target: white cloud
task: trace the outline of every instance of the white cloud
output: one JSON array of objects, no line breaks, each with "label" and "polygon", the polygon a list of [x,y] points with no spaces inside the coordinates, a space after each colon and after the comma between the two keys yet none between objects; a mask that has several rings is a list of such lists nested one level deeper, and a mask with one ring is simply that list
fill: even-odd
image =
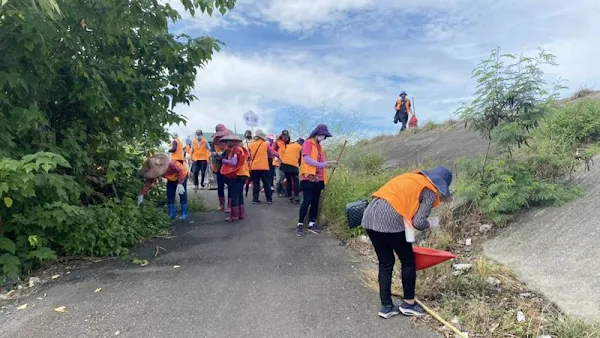
[{"label": "white cloud", "polygon": [[[600,52],[600,47],[596,41],[600,26],[596,13],[600,13],[600,1],[575,0],[568,3],[557,0],[483,0],[475,2],[464,0],[412,0],[399,2],[394,0],[244,0],[223,20],[205,27],[226,27],[231,29],[259,25],[303,35],[310,44],[279,40],[266,50],[225,51],[217,54],[205,70],[200,72],[195,92],[200,99],[189,107],[181,107],[179,111],[188,113],[191,120],[187,127],[174,128],[185,134],[199,127],[212,130],[215,124],[222,122],[229,126],[235,121],[241,130],[243,113],[250,108],[264,116],[264,128],[270,128],[273,120],[272,113],[276,107],[307,104],[327,100],[332,104],[341,103],[348,109],[359,109],[370,125],[380,125],[382,131],[397,127],[390,123],[393,115],[392,106],[400,90],[406,90],[415,98],[417,111],[421,120],[438,120],[448,118],[461,101],[467,101],[474,89],[470,70],[495,47],[500,46],[503,52],[529,53],[541,46],[557,55],[560,66],[549,69],[551,75],[568,79],[572,92],[585,85],[599,87],[600,67],[596,67],[596,57]],[[188,19],[186,28],[205,26],[203,19]],[[407,81],[395,82],[390,76],[402,78]],[[248,39],[260,40],[261,36],[249,35]],[[243,28],[232,34],[244,34]]]}]

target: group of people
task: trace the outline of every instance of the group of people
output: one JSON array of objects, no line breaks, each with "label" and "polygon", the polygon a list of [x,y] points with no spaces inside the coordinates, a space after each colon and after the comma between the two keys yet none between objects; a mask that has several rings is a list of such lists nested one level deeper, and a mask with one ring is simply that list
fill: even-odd
[{"label": "group of people", "polygon": [[[217,176],[219,209],[229,213],[227,221],[233,222],[245,219],[244,195],[243,190],[252,184],[252,201],[256,204],[260,203],[261,182],[267,204],[273,203],[274,181],[277,174],[273,169],[280,170],[280,177],[285,177],[286,187],[282,195],[288,197],[290,202],[297,203],[302,191],[302,198],[297,227],[297,236],[303,236],[305,218],[308,214],[308,231],[318,234],[322,231],[316,223],[320,197],[327,180],[326,168],[337,166],[336,161],[327,161],[322,143],[332,136],[324,124],[318,125],[305,140],[300,138],[292,142],[289,132],[285,130],[274,140],[270,140],[261,129],[254,133],[246,132],[243,140],[219,123],[210,146],[199,130],[192,146],[192,171],[194,175],[194,185],[198,186],[198,172],[202,172],[200,184],[204,184],[205,171],[210,161],[212,172]],[[450,185],[452,181],[452,172],[445,167],[439,166],[427,171],[413,171],[396,176],[375,192],[363,213],[361,224],[368,234],[379,261],[379,290],[381,305],[379,316],[386,319],[400,313],[410,316],[422,316],[426,311],[415,301],[416,261],[412,244],[414,240],[414,229],[427,230],[439,227],[439,220],[429,217],[432,210],[442,202],[451,202]],[[170,149],[171,158],[163,154],[153,155],[144,162],[142,169],[146,182],[138,198],[138,203],[142,203],[143,197],[158,177],[167,179],[167,200],[170,220],[176,218],[175,196],[180,195],[182,221],[187,218],[187,186],[188,170],[179,149],[184,145],[177,138]],[[400,259],[402,281],[404,296],[400,304],[394,304],[391,293],[391,285],[396,256]],[[225,187],[227,187],[227,206],[225,202]]]},{"label": "group of people", "polygon": [[195,190],[205,186],[206,173],[209,167],[216,179],[219,210],[229,214],[226,220],[232,223],[246,218],[244,188],[247,196],[250,184],[252,188],[252,204],[261,204],[260,195],[263,191],[267,204],[273,204],[273,193],[278,193],[280,197],[287,197],[290,203],[300,204],[296,234],[302,237],[304,233],[304,223],[308,215],[308,231],[319,235],[322,229],[316,224],[321,193],[325,187],[326,175],[325,169],[336,165],[336,161],[327,161],[322,143],[326,139],[332,136],[325,124],[318,125],[306,139],[300,138],[293,141],[288,130],[283,130],[275,140],[259,129],[255,132],[247,131],[242,139],[220,123],[216,128],[211,142],[204,138],[202,130],[196,130],[196,137],[190,144],[185,146],[176,134],[169,149],[170,157],[164,154],[153,155],[144,162],[142,169],[146,182],[138,198],[138,203],[142,203],[144,196],[159,176],[167,180],[167,196],[168,214],[170,219],[176,219],[175,196],[180,195],[181,211],[180,220],[187,220],[187,181],[190,170],[185,154],[187,153],[191,164],[191,171]]}]

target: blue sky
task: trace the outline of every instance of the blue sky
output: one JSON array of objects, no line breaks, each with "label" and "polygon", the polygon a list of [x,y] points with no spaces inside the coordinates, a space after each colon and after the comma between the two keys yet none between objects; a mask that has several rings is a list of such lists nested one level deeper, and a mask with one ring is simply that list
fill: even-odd
[{"label": "blue sky", "polygon": [[461,103],[469,100],[474,90],[471,70],[496,47],[500,46],[503,52],[532,54],[541,47],[555,54],[560,65],[549,70],[549,78],[561,77],[568,80],[566,95],[584,87],[600,88],[600,67],[596,61],[600,51],[597,34],[600,30],[600,0],[576,0],[568,2],[555,0],[338,0],[238,0],[236,8],[223,17],[218,13],[213,16],[185,14],[179,0],[165,0],[182,13],[183,19],[172,24],[172,30],[194,36],[209,35],[221,40],[227,44],[199,74],[194,92],[200,99],[188,106],[177,107],[177,111],[188,117],[187,125],[171,126],[170,130],[186,136],[199,128],[210,132],[218,122],[232,129],[235,124],[239,132],[245,130],[242,115],[250,109],[261,117],[260,127],[271,133],[286,129],[305,131],[303,116],[308,115],[307,121],[318,121],[323,107],[339,122],[339,116],[357,111],[361,119],[348,119],[353,128],[363,129],[370,135],[396,132],[399,126],[393,124],[393,105],[400,91],[405,89],[414,101],[417,115],[422,122],[429,120],[439,121],[449,119]]}]

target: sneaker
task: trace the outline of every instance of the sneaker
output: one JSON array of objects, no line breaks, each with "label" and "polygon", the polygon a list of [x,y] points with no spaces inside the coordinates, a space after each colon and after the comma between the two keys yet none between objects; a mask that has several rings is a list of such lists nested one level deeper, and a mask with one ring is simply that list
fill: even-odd
[{"label": "sneaker", "polygon": [[271,201],[267,201],[267,204],[271,205],[273,202]]},{"label": "sneaker", "polygon": [[382,306],[378,314],[381,318],[388,319],[400,313],[397,306],[393,305],[390,305],[386,306]]},{"label": "sneaker", "polygon": [[256,200],[256,201],[251,202],[254,204],[261,204],[261,201],[260,200]]},{"label": "sneaker", "polygon": [[406,316],[423,316],[425,315],[425,311],[420,305],[416,303],[414,304],[410,304],[405,301],[403,301],[401,305],[399,307],[399,311]]},{"label": "sneaker", "polygon": [[298,224],[297,226],[297,230],[296,234],[298,237],[302,237],[304,235],[303,228],[303,224]]},{"label": "sneaker", "polygon": [[319,234],[321,233],[321,229],[317,226],[319,225],[314,224],[313,225],[309,225],[308,230],[314,234]]},{"label": "sneaker", "polygon": [[288,202],[293,204],[294,202],[294,198],[290,198],[289,200],[290,201]]}]

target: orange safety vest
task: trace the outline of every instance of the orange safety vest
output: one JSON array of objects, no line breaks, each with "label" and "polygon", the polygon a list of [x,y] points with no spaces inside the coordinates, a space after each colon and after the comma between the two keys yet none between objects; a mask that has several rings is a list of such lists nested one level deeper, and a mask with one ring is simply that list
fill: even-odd
[{"label": "orange safety vest", "polygon": [[[407,114],[409,111],[410,106],[411,108],[411,103],[409,98],[405,98],[405,106]],[[402,98],[398,99],[395,106],[395,110],[398,111],[400,110],[401,104]]]},{"label": "orange safety vest", "polygon": [[[237,146],[240,147],[245,156],[243,157],[245,158],[238,158],[238,161],[243,161],[243,165],[242,165],[237,174],[238,177],[249,177],[250,175],[250,170],[247,158],[249,155],[249,151],[245,148],[241,146]],[[229,160],[232,156],[231,152],[229,158]]]},{"label": "orange safety vest", "polygon": [[[174,172],[169,174],[166,173],[162,176],[165,178],[169,181],[178,181],[178,178],[177,173]],[[174,162],[183,172],[185,177],[186,176],[187,178],[188,172],[187,167],[179,162],[178,162],[175,160],[171,161]]]},{"label": "orange safety vest", "polygon": [[174,140],[177,142],[175,143],[177,143],[175,152],[171,153],[171,159],[174,160],[179,161],[177,160],[183,161],[184,159],[184,147],[182,141],[178,138]]},{"label": "orange safety vest", "polygon": [[296,168],[299,167],[299,163],[302,149],[301,145],[297,143],[292,143],[287,145],[286,150],[283,156],[282,157],[282,162],[285,164],[296,167]]},{"label": "orange safety vest", "polygon": [[[316,161],[318,160],[319,151],[324,162],[325,160],[325,154],[322,148],[316,141],[314,138],[309,138],[306,142],[312,143],[312,149],[311,153],[310,158]],[[317,168],[308,164],[304,160],[304,156],[302,156],[300,171],[300,175],[316,175]],[[325,168],[323,168],[324,181],[327,182],[327,172]]]},{"label": "orange safety vest", "polygon": [[397,176],[388,182],[371,196],[383,199],[389,203],[398,214],[402,216],[404,220],[409,222],[412,226],[412,221],[420,205],[419,198],[423,189],[427,188],[436,193],[436,198],[433,207],[437,207],[440,203],[439,191],[427,176],[417,172],[409,172]]},{"label": "orange safety vest", "polygon": [[257,140],[249,143],[250,153],[250,170],[269,170],[268,153],[268,144],[263,140]]},{"label": "orange safety vest", "polygon": [[283,158],[286,150],[287,150],[287,146],[285,142],[282,140],[277,140],[276,145],[277,143],[277,149],[276,149],[281,158]]},{"label": "orange safety vest", "polygon": [[207,161],[210,155],[210,152],[207,146],[207,142],[206,139],[202,138],[202,140],[194,139],[193,142],[193,147],[191,157],[192,161]]}]

